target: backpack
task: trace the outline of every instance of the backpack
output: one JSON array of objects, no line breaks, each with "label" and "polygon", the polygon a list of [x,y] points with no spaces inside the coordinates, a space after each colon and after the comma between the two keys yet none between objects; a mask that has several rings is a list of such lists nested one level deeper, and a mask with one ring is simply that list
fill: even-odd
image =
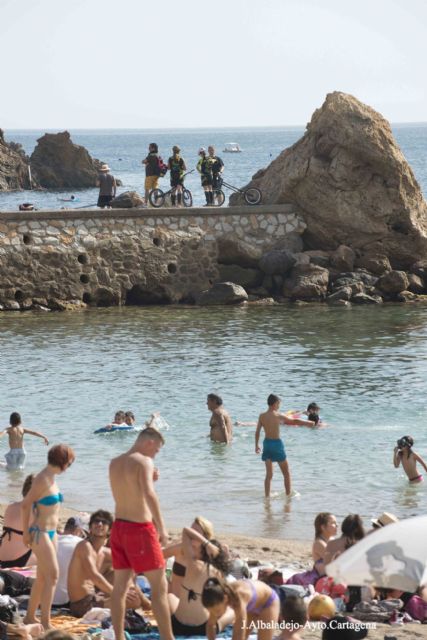
[{"label": "backpack", "polygon": [[168,169],[167,165],[163,162],[163,160],[159,155],[158,158],[158,167],[159,177],[164,177],[166,174],[168,170]]}]

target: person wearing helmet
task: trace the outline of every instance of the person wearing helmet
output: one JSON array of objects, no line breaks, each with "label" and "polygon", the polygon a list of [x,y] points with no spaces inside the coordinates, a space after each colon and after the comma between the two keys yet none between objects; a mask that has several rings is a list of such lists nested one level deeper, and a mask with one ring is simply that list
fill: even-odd
[{"label": "person wearing helmet", "polygon": [[214,204],[213,197],[213,159],[206,153],[206,149],[202,146],[199,150],[199,160],[196,167],[201,176],[201,183],[205,193],[206,203],[204,206],[211,206]]},{"label": "person wearing helmet", "polygon": [[180,154],[180,148],[176,145],[172,147],[173,154],[168,161],[168,168],[170,172],[170,185],[173,190],[171,196],[172,206],[176,205],[181,206],[182,202],[182,195],[184,179],[183,177],[186,170],[186,165],[184,160]]},{"label": "person wearing helmet", "polygon": [[209,156],[212,160],[213,184],[213,201],[217,198],[216,193],[221,189],[222,183],[222,177],[221,175],[224,170],[224,162],[220,157],[216,155],[214,146],[210,145],[208,149]]}]

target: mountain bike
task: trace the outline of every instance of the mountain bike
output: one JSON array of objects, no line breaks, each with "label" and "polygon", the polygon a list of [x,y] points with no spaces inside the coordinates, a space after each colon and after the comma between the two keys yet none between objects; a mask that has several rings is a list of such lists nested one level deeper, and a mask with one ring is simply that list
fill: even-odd
[{"label": "mountain bike", "polygon": [[[163,206],[167,197],[171,195],[175,195],[177,187],[172,187],[171,189],[165,192],[161,188],[154,189],[150,192],[149,197],[150,204],[154,207],[159,208]],[[183,187],[182,192],[182,200],[184,207],[191,207],[193,203],[193,199],[191,193],[187,188]],[[194,170],[188,172],[183,175],[183,179],[188,175],[194,172]]]},{"label": "mountain bike", "polygon": [[240,189],[226,182],[221,178],[219,177],[217,187],[213,191],[214,196],[213,201],[213,206],[222,206],[225,200],[225,195],[221,187],[225,187],[233,191],[233,192],[241,194],[248,205],[257,205],[261,203],[262,196],[262,192],[258,188],[252,187],[245,189]]}]

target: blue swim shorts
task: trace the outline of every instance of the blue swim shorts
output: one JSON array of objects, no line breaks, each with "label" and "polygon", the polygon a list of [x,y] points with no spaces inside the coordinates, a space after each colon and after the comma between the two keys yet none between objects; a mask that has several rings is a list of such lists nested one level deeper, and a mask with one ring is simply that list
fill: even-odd
[{"label": "blue swim shorts", "polygon": [[273,462],[281,462],[285,461],[287,457],[283,441],[280,439],[271,439],[265,438],[263,444],[262,461],[270,460]]}]

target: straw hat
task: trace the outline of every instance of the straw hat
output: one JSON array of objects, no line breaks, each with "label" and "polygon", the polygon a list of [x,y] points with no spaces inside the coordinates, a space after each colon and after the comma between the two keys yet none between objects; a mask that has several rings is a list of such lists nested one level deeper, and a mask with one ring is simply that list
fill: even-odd
[{"label": "straw hat", "polygon": [[395,515],[388,512],[383,512],[378,518],[374,519],[371,521],[374,527],[376,527],[380,528],[399,521],[399,520]]},{"label": "straw hat", "polygon": [[101,165],[100,170],[101,172],[105,172],[110,171],[110,168],[107,163],[106,165],[105,163]]}]

